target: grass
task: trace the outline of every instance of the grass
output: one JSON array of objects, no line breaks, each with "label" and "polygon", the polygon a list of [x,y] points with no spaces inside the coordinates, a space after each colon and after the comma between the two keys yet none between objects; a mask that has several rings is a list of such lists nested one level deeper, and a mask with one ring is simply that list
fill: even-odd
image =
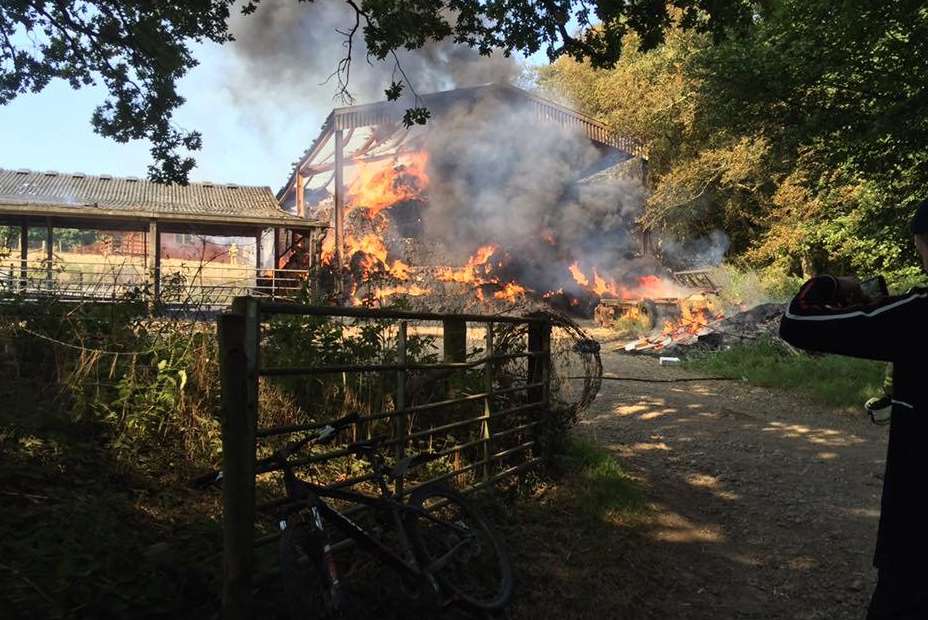
[{"label": "grass", "polygon": [[885,363],[839,356],[827,355],[815,356],[790,352],[770,341],[762,341],[754,344],[735,346],[728,350],[710,353],[691,359],[686,364],[688,368],[702,373],[743,379],[757,385],[794,391],[824,404],[836,407],[860,407],[868,398],[880,395]]},{"label": "grass", "polygon": [[569,442],[562,458],[562,463],[573,486],[578,507],[590,517],[602,520],[618,520],[622,522],[632,521],[646,511],[645,494],[639,482],[625,471],[617,460],[610,455],[608,451],[585,439],[574,437]]},{"label": "grass", "polygon": [[194,497],[176,481],[160,480],[147,473],[115,462],[95,438],[74,433],[46,432],[18,433],[5,426],[0,434],[0,482],[5,508],[0,531],[0,617],[67,618],[206,617],[217,607],[215,598],[220,570],[221,535],[215,505],[204,507],[209,498]]}]

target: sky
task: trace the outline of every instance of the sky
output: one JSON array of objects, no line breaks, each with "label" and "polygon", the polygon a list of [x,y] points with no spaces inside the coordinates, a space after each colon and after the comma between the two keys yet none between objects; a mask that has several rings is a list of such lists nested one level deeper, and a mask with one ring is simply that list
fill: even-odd
[{"label": "sky", "polygon": [[[197,164],[189,180],[269,186],[275,193],[289,176],[291,165],[316,137],[330,109],[339,105],[334,101],[329,108],[300,108],[275,104],[273,91],[258,105],[234,105],[224,74],[235,69],[234,53],[227,47],[209,43],[194,45],[194,55],[201,62],[179,83],[179,91],[188,100],[175,114],[175,124],[185,129],[197,129],[203,134],[203,149],[195,154]],[[14,169],[53,170],[60,172],[145,177],[150,160],[147,142],[137,141],[121,144],[94,134],[90,121],[93,110],[105,97],[105,87],[96,86],[73,91],[65,81],[55,80],[38,94],[23,94],[0,108],[0,168]],[[321,85],[308,80],[305,88],[323,89],[326,98],[335,89],[331,84]],[[540,63],[543,55],[530,58],[529,62]]]},{"label": "sky", "polygon": [[[223,72],[231,69],[232,54],[218,45],[195,45],[195,55],[200,62],[179,84],[179,90],[188,100],[176,113],[175,122],[180,128],[200,130],[203,135],[204,147],[196,155],[198,164],[190,180],[270,186],[275,192],[289,174],[291,164],[316,136],[327,111],[309,109],[295,116],[289,112],[276,114],[273,106],[263,106],[252,114],[228,102],[230,95],[222,79]],[[63,80],[55,80],[39,93],[21,95],[0,109],[0,167],[11,169],[55,170],[61,172],[145,177],[150,160],[147,142],[137,141],[121,144],[94,134],[90,121],[93,110],[105,97],[105,87],[98,86],[74,90]]]}]

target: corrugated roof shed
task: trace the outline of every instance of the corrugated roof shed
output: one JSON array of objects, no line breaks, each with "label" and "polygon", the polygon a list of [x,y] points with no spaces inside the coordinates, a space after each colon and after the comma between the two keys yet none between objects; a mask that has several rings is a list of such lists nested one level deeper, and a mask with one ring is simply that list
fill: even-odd
[{"label": "corrugated roof shed", "polygon": [[157,219],[251,224],[261,222],[284,225],[317,225],[281,210],[270,188],[229,184],[191,183],[187,186],[162,184],[131,177],[99,176],[25,170],[9,170],[0,168],[0,211],[8,214],[41,211],[53,215],[78,216],[82,215],[144,217]]}]

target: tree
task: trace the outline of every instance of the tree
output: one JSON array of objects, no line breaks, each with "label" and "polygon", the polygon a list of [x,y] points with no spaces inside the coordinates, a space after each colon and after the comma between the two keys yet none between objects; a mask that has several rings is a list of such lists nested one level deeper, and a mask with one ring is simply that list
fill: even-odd
[{"label": "tree", "polygon": [[[149,176],[156,181],[185,183],[195,163],[192,153],[202,146],[199,132],[180,130],[171,123],[174,112],[185,100],[177,94],[176,82],[198,63],[189,50],[189,42],[206,40],[223,43],[231,39],[227,23],[234,0],[186,0],[182,2],[151,0],[5,0],[0,6],[0,103],[7,103],[21,93],[41,91],[53,78],[66,79],[74,89],[102,81],[109,95],[93,114],[92,123],[96,132],[121,142],[146,138],[152,143]],[[625,32],[636,32],[644,50],[661,44],[673,10],[682,13],[682,26],[711,34],[717,39],[750,23],[753,0],[633,0],[625,3],[608,0],[345,0],[356,14],[355,26],[346,33],[346,56],[333,60],[342,90],[349,89],[353,42],[359,32],[364,37],[370,56],[383,61],[399,49],[417,49],[430,40],[452,39],[459,44],[474,47],[486,55],[495,49],[532,54],[544,47],[550,60],[563,56],[589,60],[593,67],[611,67],[619,57]],[[406,121],[423,123],[427,115],[420,109],[411,109]],[[386,90],[389,98],[398,99],[404,84],[395,82]],[[249,0],[240,8],[245,15],[254,12],[261,0]]]},{"label": "tree", "polygon": [[906,227],[914,203],[925,198],[928,177],[928,9],[922,1],[892,0],[875,4],[862,0],[835,3],[824,0],[781,0],[770,4],[750,35],[704,51],[692,69],[702,79],[707,124],[738,134],[762,135],[774,146],[780,174],[775,180],[767,221],[767,231],[750,256],[756,259],[800,262],[807,273],[830,268],[864,274],[887,270],[901,281],[913,274],[914,256]]},{"label": "tree", "polygon": [[913,203],[925,198],[928,185],[928,10],[921,1],[897,0],[875,4],[860,0],[836,3],[825,0],[777,0],[760,4],[752,27],[713,46],[704,35],[670,28],[663,45],[640,53],[633,35],[628,35],[621,61],[608,71],[563,58],[541,72],[541,86],[566,94],[587,112],[607,120],[617,132],[638,138],[649,152],[651,189],[643,222],[689,235],[705,233],[706,228],[721,228],[732,240],[730,257],[782,273],[805,275],[827,270],[860,274],[885,273],[899,285],[917,272],[906,228]]},{"label": "tree", "polygon": [[707,35],[685,30],[678,26],[667,30],[665,43],[650,51],[642,51],[636,35],[627,35],[621,58],[613,69],[597,70],[588,64],[565,57],[539,71],[539,85],[549,93],[567,95],[571,103],[594,117],[602,119],[619,135],[632,137],[644,147],[648,160],[650,191],[641,223],[650,228],[664,231],[681,238],[704,236],[715,230],[725,230],[735,254],[747,251],[758,234],[761,197],[758,187],[769,177],[769,143],[760,136],[739,134],[709,123],[702,111],[707,105],[701,82],[692,69],[693,60],[712,45]]}]

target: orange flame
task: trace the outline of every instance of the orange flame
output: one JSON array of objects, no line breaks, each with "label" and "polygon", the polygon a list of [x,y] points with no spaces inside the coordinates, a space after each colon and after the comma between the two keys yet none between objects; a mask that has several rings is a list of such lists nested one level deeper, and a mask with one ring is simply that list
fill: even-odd
[{"label": "orange flame", "polygon": [[383,287],[375,289],[373,295],[374,297],[383,299],[392,296],[397,295],[420,296],[428,294],[430,290],[415,284],[403,285]]},{"label": "orange flame", "polygon": [[[476,285],[492,282],[485,277],[491,269],[491,265],[487,264],[489,260],[497,250],[497,246],[491,244],[479,248],[468,260],[464,267],[457,269],[449,267],[443,267],[438,270],[437,278],[442,281],[451,282],[468,283]],[[481,268],[482,274],[478,274],[478,268]]]},{"label": "orange flame", "polygon": [[618,298],[619,294],[619,290],[617,284],[612,280],[607,280],[601,276],[594,266],[593,271],[593,283],[592,288],[593,292],[600,296],[602,296],[607,293]]},{"label": "orange flame", "polygon": [[698,335],[703,328],[707,327],[712,319],[707,309],[703,307],[688,309],[684,307],[683,315],[679,321],[675,322],[665,322],[662,332],[666,336],[672,336]]},{"label": "orange flame", "polygon": [[502,289],[494,293],[494,299],[501,300],[513,303],[525,295],[527,288],[513,282],[509,282],[504,285]]},{"label": "orange flame", "polygon": [[346,193],[349,211],[358,208],[366,209],[369,217],[374,217],[382,211],[399,202],[419,197],[428,184],[429,180],[426,170],[428,155],[423,151],[400,154],[394,162],[356,162],[357,172]]},{"label": "orange flame", "polygon": [[580,286],[585,287],[589,287],[589,280],[582,271],[579,265],[579,262],[574,262],[569,268],[570,273],[574,279]]}]

